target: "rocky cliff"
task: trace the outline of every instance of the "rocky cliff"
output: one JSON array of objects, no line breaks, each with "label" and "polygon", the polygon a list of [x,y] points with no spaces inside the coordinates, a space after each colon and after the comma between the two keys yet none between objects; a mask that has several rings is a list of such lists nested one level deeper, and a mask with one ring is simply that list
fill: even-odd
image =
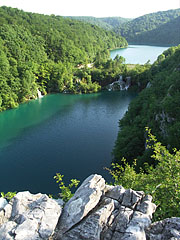
[{"label": "rocky cliff", "polygon": [[139,240],[148,239],[152,240],[159,239],[180,239],[180,218],[167,219],[157,223],[151,224],[152,215],[156,208],[152,201],[151,196],[147,195],[140,191],[134,191],[130,189],[125,189],[121,186],[114,186],[106,185],[104,179],[99,175],[90,175],[82,184],[71,199],[63,206],[63,201],[60,199],[57,200],[49,198],[46,194],[32,194],[28,192],[19,192],[9,203],[4,199],[0,198],[0,240],[39,240],[37,239],[74,240],[124,240]]}]

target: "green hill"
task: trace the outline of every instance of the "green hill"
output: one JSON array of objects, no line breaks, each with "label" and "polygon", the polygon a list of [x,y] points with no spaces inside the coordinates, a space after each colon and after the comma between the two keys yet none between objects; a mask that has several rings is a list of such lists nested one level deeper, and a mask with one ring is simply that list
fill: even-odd
[{"label": "green hill", "polygon": [[180,42],[180,16],[168,22],[157,27],[157,28],[150,31],[144,32],[134,37],[134,41],[140,44],[151,44],[158,45],[161,43],[169,45],[178,45]]},{"label": "green hill", "polygon": [[133,159],[137,159],[137,165],[142,166],[144,162],[149,162],[151,153],[146,149],[146,142],[147,136],[145,133],[145,127],[148,127],[152,129],[152,133],[157,136],[158,140],[165,144],[171,151],[174,148],[180,149],[180,103],[180,44],[179,46],[170,48],[157,58],[158,59],[151,67],[141,74],[138,74],[136,84],[141,86],[141,81],[147,85],[149,81],[148,87],[146,87],[130,105],[128,111],[120,122],[120,128],[113,152],[115,161],[121,162],[122,157],[127,158],[128,162],[132,163]]},{"label": "green hill", "polygon": [[115,32],[119,33],[126,38],[129,43],[140,44],[172,44],[176,45],[180,43],[180,23],[179,19],[180,13],[180,9],[175,9],[177,10],[172,10],[160,12],[149,14],[143,16],[132,20],[114,29]]},{"label": "green hill", "polygon": [[69,16],[64,18],[69,18],[75,20],[77,20],[83,22],[89,23],[97,26],[102,28],[106,30],[113,30],[113,27],[109,24],[103,21],[99,18],[88,16],[90,17],[86,16],[88,17],[84,16]]},{"label": "green hill", "polygon": [[112,29],[117,28],[119,27],[124,23],[131,20],[132,19],[117,17],[109,17],[103,18],[89,17],[81,16],[75,17],[69,16],[71,17],[67,17],[69,18],[85,22],[96,25],[97,26],[98,26],[107,30],[114,30]]},{"label": "green hill", "polygon": [[38,14],[28,13],[16,9],[5,7],[0,7],[0,20],[1,24],[0,29],[0,111],[10,108],[15,107],[20,103],[37,96],[37,89],[41,90],[44,94],[51,92],[60,92],[64,91],[73,92],[94,92],[99,89],[99,85],[91,82],[91,78],[87,76],[81,81],[76,73],[78,64],[87,64],[95,61],[97,57],[99,58],[101,54],[105,57],[109,56],[108,48],[128,46],[126,40],[113,32],[107,31],[94,25],[53,15],[49,16]]}]

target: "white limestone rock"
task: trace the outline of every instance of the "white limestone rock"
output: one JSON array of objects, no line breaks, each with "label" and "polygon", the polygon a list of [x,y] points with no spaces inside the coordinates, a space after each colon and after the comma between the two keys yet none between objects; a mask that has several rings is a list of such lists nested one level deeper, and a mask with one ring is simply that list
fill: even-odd
[{"label": "white limestone rock", "polygon": [[6,199],[4,198],[0,198],[0,210],[4,209],[4,208],[8,203]]},{"label": "white limestone rock", "polygon": [[14,230],[17,225],[15,222],[11,221],[8,222],[4,224],[0,227],[0,239],[3,240],[14,240],[13,234]]},{"label": "white limestone rock", "polygon": [[88,177],[77,190],[74,195],[66,204],[64,208],[58,225],[59,227],[59,231],[62,234],[69,230],[72,226],[78,223],[93,209],[94,209],[99,202],[104,190],[105,186],[105,181],[102,177],[102,176],[96,174]]},{"label": "white limestone rock", "polygon": [[1,211],[0,209],[0,226],[9,220],[10,216],[11,218],[12,206],[10,202],[8,205],[7,203]]},{"label": "white limestone rock", "polygon": [[[4,236],[8,235],[9,239],[21,240],[21,239],[25,240],[48,239],[53,233],[58,221],[62,209],[58,202],[50,198],[44,194],[36,194],[34,195],[28,192],[19,192],[10,202],[10,203],[6,205],[3,211],[8,212],[8,207],[12,209],[10,216],[8,216],[11,221],[3,223],[0,227],[0,233],[3,232]],[[2,239],[7,239],[5,237]]]},{"label": "white limestone rock", "polygon": [[71,230],[67,231],[65,234],[57,236],[56,239],[67,240],[71,240],[69,239],[76,240],[81,240],[79,239],[87,240],[94,239],[92,240],[99,239],[100,239],[100,235],[103,229],[107,223],[109,217],[114,209],[114,200],[105,198],[100,204],[91,214],[86,217],[76,226]]}]

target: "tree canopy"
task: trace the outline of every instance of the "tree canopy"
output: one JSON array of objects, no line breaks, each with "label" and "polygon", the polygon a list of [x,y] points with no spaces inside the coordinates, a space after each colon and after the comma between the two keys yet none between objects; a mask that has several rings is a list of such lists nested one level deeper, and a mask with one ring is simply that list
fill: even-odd
[{"label": "tree canopy", "polygon": [[78,73],[78,66],[94,62],[101,54],[106,58],[110,57],[107,49],[127,46],[126,40],[113,32],[107,31],[94,25],[53,15],[49,16],[40,14],[28,13],[20,10],[7,7],[0,7],[0,19],[1,23],[0,30],[0,111],[10,108],[16,107],[20,103],[37,96],[37,88],[44,94],[52,92],[63,92],[82,93],[95,92],[100,89],[100,85],[94,81],[87,75],[80,79]]},{"label": "tree canopy", "polygon": [[[180,149],[180,109],[179,105],[180,97],[180,46],[170,48],[160,55],[155,63],[140,73],[138,72],[135,78],[136,84],[141,87],[141,83],[144,88],[135,99],[131,103],[128,110],[123,118],[119,123],[119,128],[120,128],[113,152],[115,162],[121,162],[122,157],[126,157],[127,161],[131,164],[134,159],[137,159],[137,168],[141,167],[146,161],[153,165],[152,159],[150,158],[151,152],[146,149],[146,141],[147,137],[144,130],[147,127],[151,128],[153,133],[157,136],[157,139],[167,146],[171,152],[174,148]],[[136,75],[136,71],[132,74]]]},{"label": "tree canopy", "polygon": [[179,33],[180,25],[180,9],[175,9],[177,10],[171,10],[159,12],[148,14],[132,20],[114,28],[115,32],[120,34],[127,39],[128,43],[141,44],[145,44],[168,45],[176,45],[180,44],[180,31]]}]

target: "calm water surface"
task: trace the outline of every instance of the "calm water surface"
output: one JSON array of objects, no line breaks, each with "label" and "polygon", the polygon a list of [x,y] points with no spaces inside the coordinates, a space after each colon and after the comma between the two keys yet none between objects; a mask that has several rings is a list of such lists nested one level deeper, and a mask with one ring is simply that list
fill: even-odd
[{"label": "calm water surface", "polygon": [[[58,189],[53,177],[57,171],[65,175],[64,181],[67,182],[72,178],[76,178],[82,181],[88,176],[93,173],[101,174],[109,181],[111,176],[102,168],[109,167],[112,159],[111,153],[118,133],[118,122],[123,116],[127,109],[130,102],[136,95],[130,92],[101,92],[103,93],[84,95],[68,95],[62,94],[50,95],[38,100],[23,104],[18,108],[0,113],[0,165],[1,169],[0,180],[0,192],[28,190],[32,192],[57,193]],[[130,45],[128,48],[110,51],[112,59],[118,54],[126,58],[126,63],[145,63],[150,59],[153,63],[158,55],[168,48],[162,47],[144,46]]]},{"label": "calm water surface", "polygon": [[149,59],[151,64],[156,60],[158,56],[168,49],[168,47],[153,46],[139,45],[130,45],[126,48],[116,49],[111,51],[110,54],[111,54],[111,58],[113,59],[118,55],[122,56],[126,59],[126,63],[129,64],[145,64]]},{"label": "calm water surface", "polygon": [[109,174],[102,167],[110,167],[112,149],[117,136],[119,119],[122,118],[127,109],[130,102],[136,95],[129,92],[102,92],[102,93],[83,95],[71,95],[59,94],[49,95],[41,99],[22,104],[19,108],[0,113],[0,165],[1,169],[0,180],[0,192],[29,190],[34,193],[38,192],[51,193],[55,193],[59,191],[53,177],[57,171],[65,175],[64,181],[67,182],[74,177],[81,181],[91,174],[94,173],[102,174],[107,180],[110,180]]}]

